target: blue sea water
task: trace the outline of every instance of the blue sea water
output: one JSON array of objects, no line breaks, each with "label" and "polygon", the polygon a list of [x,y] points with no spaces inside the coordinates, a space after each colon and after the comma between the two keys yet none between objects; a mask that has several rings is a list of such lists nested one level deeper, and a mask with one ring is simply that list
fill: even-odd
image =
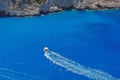
[{"label": "blue sea water", "polygon": [[103,71],[108,73],[117,78],[120,78],[120,11],[118,8],[117,10],[112,10],[94,11],[90,10],[88,11],[76,11],[76,10],[60,12],[42,16],[26,17],[13,17],[15,18],[7,17],[1,17],[0,20],[0,80],[91,80],[89,78],[75,74],[61,67],[54,64],[45,58],[44,56],[43,47],[48,46],[50,50],[57,52],[62,55],[83,65],[87,67],[89,67]]}]

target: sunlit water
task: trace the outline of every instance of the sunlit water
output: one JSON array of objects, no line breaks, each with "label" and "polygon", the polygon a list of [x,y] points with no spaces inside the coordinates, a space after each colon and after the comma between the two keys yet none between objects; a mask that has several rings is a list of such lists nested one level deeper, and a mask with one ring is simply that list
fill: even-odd
[{"label": "sunlit water", "polygon": [[90,80],[90,79],[81,75],[78,75],[71,72],[54,64],[47,60],[44,56],[43,48],[47,45],[50,49],[50,50],[58,52],[62,55],[79,63],[87,67],[90,67],[106,72],[111,75],[117,78],[120,78],[120,10],[109,10],[105,11],[66,11],[59,13],[50,14],[50,15],[32,17],[18,18],[9,18],[11,17],[0,18],[0,79],[3,80]]}]

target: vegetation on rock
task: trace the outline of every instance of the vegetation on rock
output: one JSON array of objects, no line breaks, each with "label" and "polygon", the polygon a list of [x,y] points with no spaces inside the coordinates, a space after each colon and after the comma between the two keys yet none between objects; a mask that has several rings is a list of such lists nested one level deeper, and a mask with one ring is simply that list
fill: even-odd
[{"label": "vegetation on rock", "polygon": [[36,0],[39,4],[43,3],[47,0]]},{"label": "vegetation on rock", "polygon": [[45,2],[47,0],[28,0],[28,3],[32,3],[36,2],[40,4]]}]

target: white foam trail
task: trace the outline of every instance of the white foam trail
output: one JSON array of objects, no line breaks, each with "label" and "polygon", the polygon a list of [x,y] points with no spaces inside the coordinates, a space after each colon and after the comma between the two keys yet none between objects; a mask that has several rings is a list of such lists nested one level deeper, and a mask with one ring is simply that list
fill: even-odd
[{"label": "white foam trail", "polygon": [[0,77],[1,77],[8,80],[18,80],[5,75],[0,75]]},{"label": "white foam trail", "polygon": [[82,75],[94,80],[120,80],[116,78],[109,74],[105,72],[103,72],[99,70],[94,69],[87,67],[83,66],[80,64],[76,62],[66,58],[54,52],[50,51],[49,52],[45,52],[45,54],[43,55],[47,56],[45,57],[54,63],[64,68],[65,68],[70,71],[79,75]]},{"label": "white foam trail", "polygon": [[11,69],[3,68],[0,67],[0,77],[5,79],[8,80],[47,80],[47,79],[40,77],[29,74],[17,71]]}]

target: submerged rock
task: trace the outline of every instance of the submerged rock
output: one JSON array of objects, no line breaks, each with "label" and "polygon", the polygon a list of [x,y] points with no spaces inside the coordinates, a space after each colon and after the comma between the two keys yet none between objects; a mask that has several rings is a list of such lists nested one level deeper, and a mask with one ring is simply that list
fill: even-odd
[{"label": "submerged rock", "polygon": [[120,0],[0,0],[0,15],[5,16],[22,16],[35,15],[39,15],[45,13],[57,12],[58,11],[70,9],[83,9],[81,10],[90,9],[96,9],[94,10],[103,9],[118,8],[120,8]]}]

